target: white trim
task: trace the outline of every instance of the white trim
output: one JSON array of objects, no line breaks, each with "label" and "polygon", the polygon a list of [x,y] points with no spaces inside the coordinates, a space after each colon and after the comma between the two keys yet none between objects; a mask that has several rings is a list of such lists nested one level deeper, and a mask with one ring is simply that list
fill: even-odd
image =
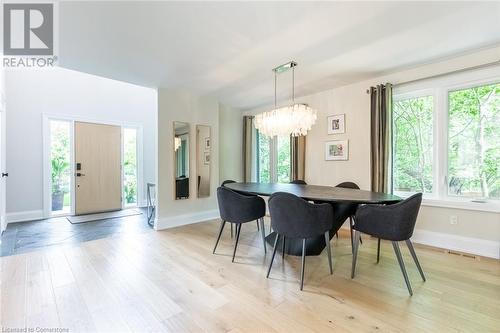
[{"label": "white trim", "polygon": [[474,254],[491,258],[500,259],[500,242],[461,236],[430,231],[416,229],[411,240],[415,243],[417,243],[445,249]]},{"label": "white trim", "polygon": [[483,202],[476,202],[469,200],[450,200],[428,199],[424,198],[422,204],[424,206],[437,207],[448,208],[477,211],[488,212],[500,213],[500,203],[491,201]]},{"label": "white trim", "polygon": [[29,221],[36,220],[44,219],[44,214],[43,210],[33,210],[31,211],[23,211],[19,212],[7,213],[7,223],[12,223]]},{"label": "white trim", "polygon": [[[136,154],[137,162],[137,192],[138,202],[144,202],[144,190],[141,185],[143,180],[143,124],[138,122],[131,122],[112,120],[107,120],[62,114],[42,113],[42,120],[43,159],[43,218],[69,215],[65,213],[59,214],[52,214],[51,207],[51,176],[50,153],[50,120],[66,121],[70,122],[70,150],[71,170],[71,200],[71,215],[75,215],[75,205],[76,201],[75,188],[75,176],[74,131],[74,125],[75,121],[118,126],[121,128],[122,135],[121,142],[121,157],[122,175],[123,173],[123,128],[134,128],[137,130],[136,135],[137,150]],[[122,189],[121,194],[123,198],[123,175],[121,185]],[[122,200],[122,208],[125,208]]]},{"label": "white trim", "polygon": [[216,210],[210,210],[193,213],[161,218],[158,218],[155,222],[155,230],[162,230],[176,227],[196,223],[215,219],[220,218],[219,211],[215,209]]}]

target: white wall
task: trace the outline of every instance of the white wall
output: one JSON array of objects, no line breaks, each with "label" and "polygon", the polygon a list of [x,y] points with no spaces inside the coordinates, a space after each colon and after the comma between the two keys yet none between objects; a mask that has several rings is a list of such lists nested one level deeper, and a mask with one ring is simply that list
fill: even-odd
[{"label": "white wall", "polygon": [[243,164],[242,153],[243,131],[243,117],[240,110],[228,107],[221,104],[219,110],[219,122],[220,152],[219,175],[221,182],[229,179],[237,181],[243,181]]},{"label": "white wall", "polygon": [[[386,82],[397,83],[449,72],[459,69],[500,60],[500,48],[493,48],[440,62],[403,71],[342,87],[299,98],[299,102],[305,102],[318,111],[318,121],[306,138],[306,179],[308,183],[334,186],[343,181],[353,181],[359,184],[362,189],[370,189],[370,100],[366,91],[370,86]],[[496,213],[424,206],[419,214],[414,239],[419,242],[461,251],[496,257],[500,257],[500,214]],[[328,140],[349,139],[349,161],[324,161],[324,143]],[[346,134],[327,135],[326,117],[330,115],[346,113]],[[450,224],[450,215],[457,215],[459,223],[455,225]],[[245,113],[254,114],[266,108],[260,108]]]},{"label": "white wall", "polygon": [[[194,96],[190,93],[165,89],[158,89],[158,119],[157,123],[158,129],[158,158],[157,177],[158,181],[157,196],[157,219],[154,226],[158,230],[168,228],[179,225],[201,221],[217,217],[218,215],[216,191],[219,181],[219,143],[219,103],[214,98]],[[196,191],[196,176],[197,172],[194,167],[190,167],[190,198],[183,200],[174,200],[174,153],[173,125],[174,121],[188,122],[190,126],[190,166],[196,165],[196,125],[205,125],[210,126],[212,135],[210,196],[205,198],[197,198]]]},{"label": "white wall", "polygon": [[7,72],[6,79],[6,91],[8,96],[7,107],[10,111],[7,120],[7,165],[9,173],[7,188],[7,212],[10,220],[41,218],[43,211],[42,114],[49,114],[83,118],[98,122],[109,121],[142,124],[143,132],[144,183],[155,182],[155,145],[157,98],[156,90],[61,68],[42,70],[19,70]]}]

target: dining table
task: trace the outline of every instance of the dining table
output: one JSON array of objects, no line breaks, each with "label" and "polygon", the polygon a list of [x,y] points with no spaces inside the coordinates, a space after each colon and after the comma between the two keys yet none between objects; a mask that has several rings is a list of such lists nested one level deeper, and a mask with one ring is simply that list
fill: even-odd
[{"label": "dining table", "polygon": [[[334,236],[349,216],[335,216],[336,212],[336,208],[346,204],[355,206],[369,204],[386,205],[400,202],[403,199],[393,194],[363,190],[320,185],[313,185],[282,183],[235,182],[226,184],[224,186],[238,193],[263,196],[268,197],[277,192],[284,192],[293,194],[305,200],[317,203],[329,203],[333,205],[334,209],[334,218],[337,222],[330,231],[330,239]],[[306,243],[306,256],[319,255],[326,246],[325,239],[323,235],[317,237],[308,239]],[[302,240],[298,239],[286,239],[286,246],[284,252],[287,254],[300,256],[302,252]],[[273,244],[276,236],[276,232],[271,232],[265,237],[268,243]]]}]

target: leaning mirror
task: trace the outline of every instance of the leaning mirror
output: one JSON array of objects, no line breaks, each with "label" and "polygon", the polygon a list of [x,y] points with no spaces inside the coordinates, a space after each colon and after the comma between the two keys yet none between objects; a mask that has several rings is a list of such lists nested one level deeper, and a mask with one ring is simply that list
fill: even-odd
[{"label": "leaning mirror", "polygon": [[197,173],[197,195],[199,198],[208,197],[210,196],[210,175],[211,153],[211,130],[210,126],[198,125],[196,127],[197,153],[197,163],[196,167]]},{"label": "leaning mirror", "polygon": [[177,200],[189,198],[189,178],[190,174],[189,172],[190,168],[189,163],[189,149],[190,145],[189,138],[189,123],[181,122],[174,122],[174,153],[175,199]]}]

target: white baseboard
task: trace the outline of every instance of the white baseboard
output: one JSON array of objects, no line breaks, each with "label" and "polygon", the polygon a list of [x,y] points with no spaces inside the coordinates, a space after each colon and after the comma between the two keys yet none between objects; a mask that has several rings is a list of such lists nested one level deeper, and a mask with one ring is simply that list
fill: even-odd
[{"label": "white baseboard", "polygon": [[31,211],[27,211],[8,213],[6,214],[7,222],[8,223],[23,222],[27,221],[43,219],[44,217],[43,210],[33,210]]},{"label": "white baseboard", "polygon": [[159,217],[155,222],[155,230],[162,230],[179,226],[196,223],[215,219],[220,217],[218,210],[208,210],[204,211],[168,217]]},{"label": "white baseboard", "polygon": [[415,243],[427,245],[440,248],[478,255],[491,258],[500,259],[500,242],[496,241],[486,240],[443,233],[425,230],[416,229],[411,240]]}]

